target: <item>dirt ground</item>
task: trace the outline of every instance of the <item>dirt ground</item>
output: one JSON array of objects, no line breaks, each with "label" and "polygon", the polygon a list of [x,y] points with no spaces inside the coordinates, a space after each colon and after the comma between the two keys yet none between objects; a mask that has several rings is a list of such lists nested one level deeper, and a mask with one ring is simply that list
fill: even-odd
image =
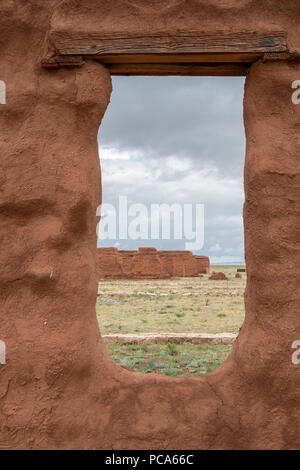
[{"label": "dirt ground", "polygon": [[154,332],[161,333],[173,332],[178,333],[238,333],[244,319],[244,292],[246,280],[246,274],[242,272],[242,279],[235,279],[237,266],[213,266],[211,271],[221,271],[227,274],[229,281],[216,281],[208,280],[209,274],[196,278],[180,278],[172,280],[116,280],[99,282],[99,294],[96,307],[100,330],[103,335],[113,333],[134,333],[138,334]]},{"label": "dirt ground", "polygon": [[[224,272],[229,281],[214,281],[209,279],[209,274],[196,278],[181,278],[169,280],[126,280],[100,281],[96,308],[99,325],[102,335],[117,333],[121,334],[166,333],[238,333],[244,319],[244,292],[247,274],[243,273],[241,279],[234,278],[239,266],[212,266],[211,271]],[[195,376],[204,374],[217,368],[228,356],[232,349],[232,344],[213,344],[199,345],[186,343],[178,344],[106,344],[108,351],[112,358],[121,365],[145,373],[155,372],[171,376]]]}]

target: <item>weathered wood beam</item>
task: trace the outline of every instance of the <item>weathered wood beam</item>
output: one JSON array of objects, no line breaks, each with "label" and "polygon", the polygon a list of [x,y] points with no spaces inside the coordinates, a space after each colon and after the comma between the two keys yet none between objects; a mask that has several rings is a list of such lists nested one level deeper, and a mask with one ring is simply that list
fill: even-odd
[{"label": "weathered wood beam", "polygon": [[124,33],[104,34],[86,34],[62,32],[53,32],[49,44],[51,44],[48,57],[43,60],[42,65],[47,68],[70,67],[77,67],[82,65],[85,59],[95,59],[103,63],[110,68],[111,74],[118,75],[227,75],[232,76],[245,75],[249,66],[261,57],[265,60],[275,60],[290,56],[287,48],[286,34],[282,32],[268,33],[249,32],[231,33],[220,32],[204,34],[197,32],[179,32],[175,35],[155,34],[144,36]]},{"label": "weathered wood beam", "polygon": [[286,34],[282,32],[270,33],[246,32],[229,33],[219,32],[202,34],[198,32],[179,32],[175,35],[156,34],[143,36],[139,35],[132,35],[123,33],[106,35],[92,34],[86,34],[62,32],[54,32],[51,36],[51,40],[57,55],[107,56],[120,55],[125,56],[128,54],[132,55],[149,54],[195,54],[218,53],[241,53],[250,52],[254,53],[275,52],[282,52],[287,51],[286,38]]},{"label": "weathered wood beam", "polygon": [[206,64],[193,63],[189,64],[156,64],[126,63],[124,64],[114,63],[108,65],[111,75],[148,75],[165,76],[170,75],[193,76],[246,76],[248,68],[251,64],[244,63],[240,64],[221,63],[215,64],[210,63]]},{"label": "weathered wood beam", "polygon": [[299,62],[300,60],[300,55],[299,53],[279,52],[268,52],[263,54],[262,60],[263,62],[284,60],[290,62]]},{"label": "weathered wood beam", "polygon": [[[141,63],[153,64],[182,63],[180,64],[189,63],[235,63],[252,63],[259,59],[262,55],[262,53],[256,53],[246,52],[244,53],[214,53],[184,54],[180,53],[172,54],[169,53],[165,54],[130,54],[96,55],[88,55],[86,58],[99,60],[104,63],[115,64],[125,63],[128,64],[132,63],[136,64]],[[276,54],[282,54],[281,52]]]},{"label": "weathered wood beam", "polygon": [[70,68],[77,67],[81,67],[84,63],[82,56],[76,55],[75,56],[71,55],[69,55],[64,56],[57,56],[49,58],[46,58],[42,60],[42,66],[49,69],[56,69],[60,67],[65,67]]}]

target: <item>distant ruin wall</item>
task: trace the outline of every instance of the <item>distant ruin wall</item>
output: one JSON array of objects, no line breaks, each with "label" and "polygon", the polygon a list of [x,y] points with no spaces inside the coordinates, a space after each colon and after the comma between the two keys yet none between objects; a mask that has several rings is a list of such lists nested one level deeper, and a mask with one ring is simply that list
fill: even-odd
[{"label": "distant ruin wall", "polygon": [[205,256],[195,256],[196,261],[197,269],[199,273],[209,273],[210,267],[210,262],[209,257]]},{"label": "distant ruin wall", "polygon": [[203,273],[208,273],[210,265],[209,258],[205,256],[197,256],[189,251],[159,251],[151,247],[145,247],[135,251],[118,250],[117,248],[98,248],[99,279],[166,279],[174,277],[193,277]]},{"label": "distant ruin wall", "polygon": [[121,257],[119,256],[118,249],[113,247],[111,248],[104,248],[100,249],[99,258],[99,277],[102,279],[118,279],[124,277],[124,275]]}]

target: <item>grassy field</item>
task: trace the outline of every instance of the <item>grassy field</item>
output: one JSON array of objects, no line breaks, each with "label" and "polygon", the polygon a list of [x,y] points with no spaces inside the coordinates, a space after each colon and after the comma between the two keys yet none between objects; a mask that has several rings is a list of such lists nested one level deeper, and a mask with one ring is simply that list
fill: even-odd
[{"label": "grassy field", "polygon": [[165,375],[181,377],[186,376],[199,376],[213,370],[221,364],[228,356],[232,349],[232,345],[197,345],[186,343],[177,345],[169,343],[165,345],[155,344],[125,345],[115,344],[108,344],[107,346],[110,356],[123,366],[127,367],[139,372],[149,373],[152,372],[160,373]]},{"label": "grassy field", "polygon": [[[172,280],[130,280],[100,281],[99,286],[96,309],[100,328],[102,335],[113,333],[139,334],[146,333],[238,333],[244,318],[244,292],[246,280],[246,274],[242,273],[242,279],[234,278],[238,266],[212,266],[211,271],[221,271],[227,274],[229,281],[208,281],[209,274],[196,278],[180,278]],[[215,368],[228,356],[232,346],[218,345],[210,345],[201,346],[186,344],[176,346],[176,354],[169,354],[174,345],[121,345],[111,344],[107,345],[108,351],[115,360],[128,367],[145,372],[155,371],[169,375],[199,375]],[[192,366],[198,363],[197,367]]]}]

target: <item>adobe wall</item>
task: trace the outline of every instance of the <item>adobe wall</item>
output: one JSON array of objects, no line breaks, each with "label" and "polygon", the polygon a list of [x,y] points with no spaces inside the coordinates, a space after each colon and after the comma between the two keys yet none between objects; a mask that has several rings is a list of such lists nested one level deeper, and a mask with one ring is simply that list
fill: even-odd
[{"label": "adobe wall", "polygon": [[149,247],[140,248],[134,256],[133,259],[131,275],[133,279],[160,279],[162,276],[162,270],[161,261],[158,253],[156,249]]},{"label": "adobe wall", "polygon": [[198,273],[209,273],[210,267],[210,262],[209,257],[197,255],[195,256],[196,260],[197,269]]},{"label": "adobe wall", "polygon": [[169,251],[160,251],[159,253],[161,262],[162,278],[168,279],[174,277],[173,261],[173,257],[171,256],[170,255]]},{"label": "adobe wall", "polygon": [[98,249],[98,257],[99,279],[121,279],[125,277],[125,274],[123,270],[123,266],[117,248],[110,247]]},{"label": "adobe wall", "polygon": [[198,273],[197,264],[196,260],[194,256],[191,252],[182,250],[173,251],[172,255],[173,259],[173,275],[176,277],[189,277],[196,276]]},{"label": "adobe wall", "polygon": [[188,251],[158,251],[154,248],[150,247],[140,248],[136,251],[132,251],[120,250],[113,248],[98,248],[99,279],[166,279],[176,277],[192,277],[200,274],[209,272],[209,258],[205,256],[196,256]]},{"label": "adobe wall", "polygon": [[[136,250],[120,250],[119,253],[120,262],[121,262],[124,275],[125,278],[131,278],[133,259],[134,257],[137,252]],[[99,253],[99,248],[98,251]]]},{"label": "adobe wall", "polygon": [[131,372],[117,365],[108,355],[99,333],[95,312],[97,290],[96,211],[101,199],[100,172],[97,141],[98,128],[110,100],[111,82],[108,70],[102,65],[89,61],[80,69],[45,70],[40,66],[50,30],[87,31],[175,32],[179,29],[188,31],[286,31],[290,50],[300,52],[299,4],[293,0],[190,1],[183,4],[180,0],[117,0],[111,3],[104,0],[58,0],[22,2],[3,0],[0,7],[0,78],[7,84],[7,105],[0,105],[1,199],[0,306],[0,339],[6,342],[7,364],[0,364],[0,448],[101,449],[208,449],[299,448],[300,409],[299,368],[291,362],[291,343],[299,338],[300,322],[297,278],[299,250],[297,243],[299,212],[299,129],[300,107],[291,104],[291,82],[300,79],[300,65],[281,62],[254,64],[247,75],[245,92],[245,123],[247,138],[244,221],[247,270],[246,317],[232,354],[222,366],[203,377],[177,378]]}]

